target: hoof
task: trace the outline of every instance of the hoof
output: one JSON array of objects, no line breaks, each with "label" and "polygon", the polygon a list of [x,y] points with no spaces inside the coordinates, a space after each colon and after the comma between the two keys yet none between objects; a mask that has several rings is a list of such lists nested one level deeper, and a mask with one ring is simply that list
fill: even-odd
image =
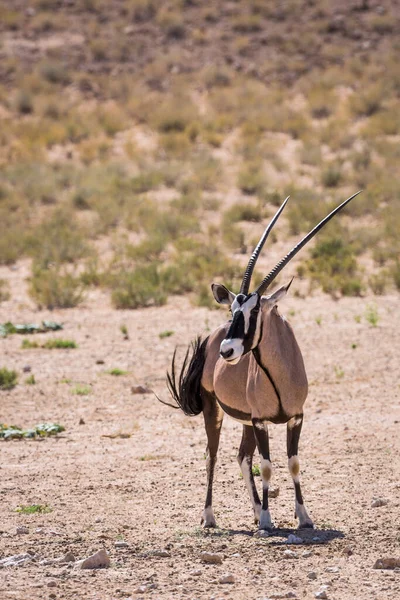
[{"label": "hoof", "polygon": [[204,522],[202,518],[201,524],[202,524],[204,529],[218,528],[215,521],[208,522]]},{"label": "hoof", "polygon": [[309,521],[302,524],[299,524],[298,529],[314,529],[314,525],[313,522]]},{"label": "hoof", "polygon": [[202,524],[204,528],[215,528],[217,527],[213,511],[211,507],[207,507],[203,512],[201,520],[201,526]]}]

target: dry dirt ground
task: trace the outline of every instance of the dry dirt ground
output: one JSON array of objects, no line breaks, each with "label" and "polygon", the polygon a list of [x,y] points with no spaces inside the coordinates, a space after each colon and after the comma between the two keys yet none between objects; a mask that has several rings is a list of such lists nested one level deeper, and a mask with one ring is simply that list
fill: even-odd
[{"label": "dry dirt ground", "polygon": [[[0,600],[78,599],[159,598],[312,598],[322,590],[330,600],[357,599],[395,600],[400,596],[400,572],[372,569],[377,558],[400,556],[399,381],[400,326],[397,295],[374,298],[332,300],[318,295],[309,299],[287,298],[280,308],[293,325],[305,358],[310,382],[300,453],[303,486],[308,508],[317,526],[314,532],[300,533],[303,544],[287,546],[287,538],[297,525],[293,516],[294,496],[286,465],[284,426],[270,427],[275,486],[281,488],[279,497],[270,501],[272,514],[278,529],[270,538],[256,539],[249,500],[235,460],[242,426],[225,418],[215,485],[215,512],[220,529],[207,533],[198,526],[205,493],[205,435],[201,416],[192,419],[159,403],[152,394],[132,394],[132,385],[148,385],[168,400],[164,375],[176,344],[181,357],[188,342],[198,333],[206,334],[225,318],[225,312],[190,307],[188,300],[180,298],[161,308],[132,311],[112,311],[105,296],[96,293],[79,309],[49,312],[31,309],[23,292],[15,292],[12,300],[0,305],[0,321],[37,322],[48,318],[64,322],[64,331],[32,336],[37,342],[56,336],[75,340],[80,348],[71,350],[22,349],[19,334],[0,340],[1,366],[18,369],[21,383],[12,391],[0,392],[2,422],[28,427],[42,421],[57,421],[67,428],[61,436],[40,441],[0,442],[0,558],[26,552],[36,553],[37,560],[22,567],[0,569]],[[109,569],[84,571],[65,566],[41,566],[40,560],[60,557],[69,549],[78,560],[103,547],[112,558]],[[47,503],[53,510],[40,516],[15,513],[16,506]],[[224,556],[222,565],[205,565],[200,562],[201,551],[217,552]],[[380,318],[375,328],[365,318],[367,306],[376,301]],[[23,366],[30,365],[38,383],[26,386]],[[77,384],[91,386],[91,394],[82,397],[72,393]],[[228,572],[234,575],[234,584],[220,584],[219,579]],[[116,367],[129,372],[117,378],[105,372]],[[19,273],[7,272],[14,291]],[[383,498],[388,504],[372,508],[373,498]],[[131,339],[124,341],[120,325],[126,324]],[[17,526],[27,526],[29,533],[16,535]],[[111,433],[126,433],[131,437],[102,437]],[[158,337],[166,329],[175,332],[169,337]],[[125,540],[127,547],[118,549],[114,543]]]}]

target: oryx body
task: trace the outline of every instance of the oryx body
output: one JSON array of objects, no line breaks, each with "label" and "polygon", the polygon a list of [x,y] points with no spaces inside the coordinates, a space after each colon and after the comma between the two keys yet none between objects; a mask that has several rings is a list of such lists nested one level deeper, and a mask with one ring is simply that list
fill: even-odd
[{"label": "oryx body", "polygon": [[[271,295],[263,295],[268,286],[287,263],[330,219],[355,196],[352,196],[333,211],[280,261],[252,294],[248,292],[254,266],[269,233],[287,202],[282,205],[263,234],[248,264],[239,294],[235,294],[220,284],[212,284],[212,291],[217,302],[231,307],[232,319],[220,327],[202,342],[198,339],[193,345],[193,353],[189,362],[187,353],[178,381],[175,374],[175,354],[168,380],[170,391],[180,407],[189,415],[203,413],[208,442],[207,465],[208,485],[203,520],[206,527],[216,526],[212,505],[212,484],[222,422],[225,414],[242,423],[243,430],[238,459],[254,510],[255,519],[261,530],[271,530],[272,524],[268,504],[268,489],[272,471],[269,449],[268,423],[287,423],[287,443],[288,463],[295,489],[295,513],[299,520],[299,527],[314,527],[304,506],[299,479],[298,445],[303,421],[303,406],[307,397],[308,387],[303,359],[290,324],[278,313],[277,304],[286,294],[290,284],[279,289]],[[252,460],[256,445],[261,457],[261,471],[263,491],[261,503],[256,489],[252,473]]]}]

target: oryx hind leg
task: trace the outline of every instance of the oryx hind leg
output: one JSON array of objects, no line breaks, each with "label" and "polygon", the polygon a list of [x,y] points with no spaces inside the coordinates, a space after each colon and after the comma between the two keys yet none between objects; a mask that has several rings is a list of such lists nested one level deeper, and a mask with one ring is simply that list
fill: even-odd
[{"label": "oryx hind leg", "polygon": [[287,449],[289,470],[293,480],[295,491],[295,513],[299,521],[299,528],[313,528],[314,526],[312,521],[308,514],[304,505],[299,479],[300,467],[298,457],[298,448],[303,419],[303,415],[299,415],[289,420],[287,424]]},{"label": "oryx hind leg", "polygon": [[262,504],[259,525],[259,529],[271,531],[273,529],[273,525],[270,514],[268,502],[268,490],[272,472],[272,465],[270,460],[269,439],[267,421],[261,419],[253,418],[252,421],[257,447],[259,451],[261,459],[261,472],[263,493],[262,498]]},{"label": "oryx hind leg", "polygon": [[201,521],[205,528],[217,527],[212,506],[212,496],[214,472],[216,463],[223,417],[223,412],[217,402],[214,394],[202,390],[203,409],[203,413],[207,438],[207,456],[206,460],[207,478],[207,490],[206,499]]},{"label": "oryx hind leg", "polygon": [[254,512],[255,523],[258,523],[260,519],[261,509],[261,503],[256,488],[252,471],[252,464],[253,456],[256,446],[256,440],[252,426],[248,425],[243,425],[243,429],[242,438],[237,458],[250,498]]}]

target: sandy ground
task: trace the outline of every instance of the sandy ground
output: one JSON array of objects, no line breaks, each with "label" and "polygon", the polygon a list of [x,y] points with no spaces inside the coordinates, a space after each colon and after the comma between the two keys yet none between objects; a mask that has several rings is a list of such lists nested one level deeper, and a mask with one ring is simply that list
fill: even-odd
[{"label": "sandy ground", "polygon": [[[28,427],[43,421],[61,422],[67,430],[55,440],[0,442],[0,558],[26,552],[36,553],[36,562],[0,570],[0,600],[146,598],[313,598],[321,590],[330,599],[398,599],[400,595],[400,571],[372,569],[377,558],[400,557],[399,377],[400,329],[397,296],[334,301],[318,295],[309,299],[287,298],[280,308],[292,323],[304,355],[310,383],[300,450],[303,488],[308,508],[318,528],[312,532],[299,532],[304,544],[287,546],[287,537],[297,525],[293,515],[294,497],[285,454],[285,426],[270,427],[274,471],[273,484],[281,489],[279,497],[271,501],[271,512],[278,529],[269,539],[255,539],[251,506],[235,460],[242,426],[227,418],[224,423],[215,486],[215,512],[220,528],[208,534],[198,526],[205,493],[205,435],[201,415],[193,419],[158,403],[152,394],[132,394],[132,385],[148,385],[166,400],[165,372],[176,344],[182,356],[187,343],[198,333],[206,334],[225,319],[225,312],[190,307],[188,300],[180,298],[162,308],[133,311],[112,311],[105,296],[94,294],[82,308],[65,311],[34,311],[21,293],[0,306],[0,321],[37,322],[48,318],[64,322],[64,331],[33,336],[38,341],[55,337],[74,339],[80,346],[74,350],[21,349],[22,336],[14,335],[0,341],[1,366],[18,369],[21,383],[12,391],[0,392],[1,421]],[[39,564],[41,560],[61,557],[69,549],[79,560],[104,547],[111,557],[111,568],[93,571]],[[15,513],[16,506],[46,503],[53,511],[40,516]],[[203,565],[199,554],[206,550],[223,555],[222,565]],[[367,305],[376,302],[380,321],[373,328],[365,318]],[[37,385],[26,386],[23,366],[30,365]],[[72,393],[77,384],[90,386],[92,392],[84,397]],[[233,574],[236,582],[222,585],[218,580],[227,573]],[[129,373],[117,378],[105,372],[117,367]],[[388,504],[372,508],[374,498],[383,498]],[[130,339],[125,341],[119,327],[126,324]],[[111,433],[132,434],[124,438],[102,437]],[[169,338],[158,337],[166,329],[175,332]],[[18,526],[27,526],[29,533],[16,534]],[[127,541],[125,548],[116,548],[115,542]]]}]

